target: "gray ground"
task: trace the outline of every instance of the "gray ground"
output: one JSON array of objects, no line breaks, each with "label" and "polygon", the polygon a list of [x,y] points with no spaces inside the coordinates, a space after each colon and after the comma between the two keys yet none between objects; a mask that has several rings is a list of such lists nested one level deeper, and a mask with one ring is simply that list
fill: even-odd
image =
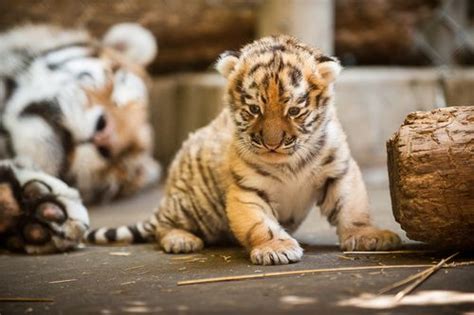
[{"label": "gray ground", "polygon": [[[94,313],[105,314],[159,312],[164,313],[184,313],[269,314],[290,313],[325,314],[329,312],[371,314],[403,314],[407,313],[426,314],[442,313],[449,314],[473,314],[474,303],[454,304],[439,306],[404,306],[386,310],[371,310],[359,308],[338,306],[337,302],[367,293],[374,293],[386,286],[421,270],[417,268],[358,271],[297,275],[253,280],[184,286],[177,286],[177,281],[222,276],[305,269],[403,264],[428,264],[451,253],[429,253],[351,256],[342,254],[337,248],[335,233],[314,211],[297,233],[297,238],[307,244],[303,261],[292,265],[267,267],[251,265],[245,252],[240,248],[212,248],[195,255],[165,255],[152,244],[123,247],[90,247],[66,254],[32,257],[5,254],[0,257],[0,298],[19,297],[52,298],[54,302],[0,302],[0,314],[21,313]],[[156,188],[131,199],[92,209],[91,214],[94,226],[128,223],[147,217],[160,197],[160,189]],[[376,221],[381,226],[396,230],[404,236],[392,218],[385,172],[380,170],[365,171]],[[474,267],[458,267],[440,271],[421,286],[419,290],[453,290],[467,292],[474,292]],[[465,254],[457,260],[473,259]],[[411,242],[408,247],[418,247]]]}]

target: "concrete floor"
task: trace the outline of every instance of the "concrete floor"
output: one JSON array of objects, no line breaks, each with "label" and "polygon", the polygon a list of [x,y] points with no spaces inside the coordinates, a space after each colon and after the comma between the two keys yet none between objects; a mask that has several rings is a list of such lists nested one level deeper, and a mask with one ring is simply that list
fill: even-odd
[{"label": "concrete floor", "polygon": [[[0,298],[21,297],[52,298],[53,302],[24,303],[14,302],[0,302],[0,314],[25,313],[90,313],[107,314],[130,313],[170,313],[283,314],[290,313],[325,314],[329,312],[371,314],[473,314],[474,302],[448,305],[404,306],[386,310],[371,310],[360,308],[338,306],[338,302],[367,293],[374,293],[386,286],[417,272],[423,268],[373,270],[297,275],[253,280],[184,286],[177,286],[177,281],[222,276],[305,269],[403,264],[429,264],[450,253],[427,253],[353,256],[341,254],[336,245],[337,240],[333,230],[314,211],[297,233],[297,238],[306,243],[303,261],[293,265],[264,267],[251,265],[245,252],[240,248],[211,248],[195,255],[166,255],[153,244],[118,247],[87,247],[71,253],[46,256],[27,256],[3,254],[0,258]],[[114,225],[136,221],[148,217],[160,196],[160,189],[156,188],[130,199],[104,206],[91,209],[93,226]],[[371,196],[375,220],[380,226],[398,231],[406,239],[392,218],[386,177],[383,171],[373,170],[364,172]],[[418,290],[452,290],[466,292],[474,292],[474,267],[465,266],[440,271],[421,286]],[[465,254],[456,260],[473,259]],[[420,246],[411,242],[408,247]]]}]

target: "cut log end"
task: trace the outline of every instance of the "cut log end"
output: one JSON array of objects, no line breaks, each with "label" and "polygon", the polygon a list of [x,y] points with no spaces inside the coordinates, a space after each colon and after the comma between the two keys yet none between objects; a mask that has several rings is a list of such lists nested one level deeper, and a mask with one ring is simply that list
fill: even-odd
[{"label": "cut log end", "polygon": [[401,127],[387,142],[388,167],[391,197],[394,216],[411,239],[428,243],[440,247],[474,248],[474,106],[440,108],[430,112],[416,112],[409,114]]}]

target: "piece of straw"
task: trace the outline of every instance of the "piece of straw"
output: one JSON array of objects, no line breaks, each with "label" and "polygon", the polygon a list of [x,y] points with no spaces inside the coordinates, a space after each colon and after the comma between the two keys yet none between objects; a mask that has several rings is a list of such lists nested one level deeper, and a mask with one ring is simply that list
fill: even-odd
[{"label": "piece of straw", "polygon": [[427,253],[434,252],[434,250],[395,250],[393,251],[343,251],[343,254],[348,255],[379,255],[400,254],[414,254],[419,253],[419,254],[423,253]]},{"label": "piece of straw", "polygon": [[426,274],[425,272],[420,278],[410,285],[401,291],[396,294],[395,299],[397,302],[401,301],[404,297],[410,293],[415,289],[422,283],[425,281],[433,274],[444,266],[444,264],[459,254],[459,252],[456,252],[450,256],[444,259],[443,259],[437,264],[433,266],[426,270]]},{"label": "piece of straw", "polygon": [[50,284],[54,284],[65,283],[70,282],[77,281],[77,279],[67,279],[63,280],[59,280],[47,282]]},{"label": "piece of straw", "polygon": [[379,290],[377,294],[380,295],[390,291],[394,289],[404,285],[417,279],[422,276],[426,273],[430,271],[430,269],[426,269],[409,277],[405,279],[399,281],[395,283],[383,288],[380,290]]},{"label": "piece of straw", "polygon": [[267,273],[251,274],[234,276],[228,276],[211,278],[207,278],[192,280],[188,280],[176,282],[178,286],[198,284],[202,284],[219,282],[247,280],[251,279],[264,278],[292,275],[298,275],[319,273],[348,271],[369,270],[394,269],[413,268],[417,268],[432,267],[435,265],[427,264],[420,264],[416,265],[388,265],[370,266],[348,267],[335,268],[315,269],[301,270],[287,271]]},{"label": "piece of straw", "polygon": [[0,297],[0,302],[54,302],[54,300],[50,298],[40,298],[22,297]]}]

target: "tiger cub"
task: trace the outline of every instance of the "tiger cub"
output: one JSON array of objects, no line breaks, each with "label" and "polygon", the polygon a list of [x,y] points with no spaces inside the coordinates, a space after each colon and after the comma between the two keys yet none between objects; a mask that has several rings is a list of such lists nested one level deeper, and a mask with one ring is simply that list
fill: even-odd
[{"label": "tiger cub", "polygon": [[358,165],[351,156],[344,133],[336,116],[334,105],[334,83],[341,69],[339,62],[289,36],[277,36],[260,39],[235,52],[227,52],[221,55],[217,63],[217,69],[228,81],[224,98],[225,108],[209,125],[192,134],[179,151],[170,168],[163,197],[152,219],[132,226],[115,229],[102,228],[88,234],[89,242],[106,243],[112,241],[144,241],[154,237],[166,252],[185,253],[202,249],[204,244],[212,244],[235,240],[248,249],[253,264],[286,264],[302,260],[303,250],[291,234],[299,226],[313,206],[317,205],[331,224],[336,226],[341,248],[345,250],[382,250],[394,248],[401,242],[394,232],[375,228],[370,221],[368,198]]},{"label": "tiger cub", "polygon": [[0,34],[0,246],[36,253],[63,251],[78,245],[89,225],[87,211],[82,202],[105,201],[130,195],[155,182],[160,176],[160,166],[152,157],[152,134],[147,115],[148,105],[146,66],[154,59],[157,51],[156,42],[151,32],[136,24],[126,23],[114,25],[100,41],[83,30],[61,28],[49,25],[32,25],[22,26]]}]

